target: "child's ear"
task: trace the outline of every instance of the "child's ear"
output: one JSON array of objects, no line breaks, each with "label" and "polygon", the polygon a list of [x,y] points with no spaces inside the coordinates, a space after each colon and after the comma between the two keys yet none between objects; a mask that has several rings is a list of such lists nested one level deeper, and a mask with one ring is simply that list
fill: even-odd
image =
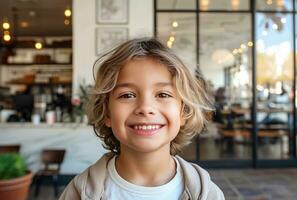
[{"label": "child's ear", "polygon": [[107,127],[111,127],[111,121],[109,117],[108,116],[105,120],[105,124]]}]

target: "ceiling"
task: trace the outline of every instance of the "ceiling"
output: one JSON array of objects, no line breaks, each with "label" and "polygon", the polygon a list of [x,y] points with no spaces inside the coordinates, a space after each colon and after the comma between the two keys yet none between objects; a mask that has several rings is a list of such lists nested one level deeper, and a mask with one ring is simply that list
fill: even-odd
[{"label": "ceiling", "polygon": [[11,26],[11,30],[15,35],[20,36],[72,36],[72,26],[71,24],[67,26],[63,23],[65,18],[64,13],[65,8],[71,8],[72,4],[72,0],[0,0],[0,18],[2,22],[5,18],[10,22]]}]

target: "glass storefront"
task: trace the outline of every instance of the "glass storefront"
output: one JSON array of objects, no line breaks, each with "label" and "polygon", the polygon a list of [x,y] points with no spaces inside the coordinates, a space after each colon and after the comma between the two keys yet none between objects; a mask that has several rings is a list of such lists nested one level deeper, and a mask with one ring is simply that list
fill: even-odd
[{"label": "glass storefront", "polygon": [[187,159],[211,166],[237,166],[280,166],[297,165],[296,154],[296,109],[293,104],[295,98],[296,82],[295,72],[296,66],[296,43],[294,38],[296,23],[296,1],[290,0],[224,0],[220,1],[208,0],[188,1],[177,0],[173,1],[155,0],[155,29],[156,36],[183,59],[193,73],[199,69],[209,84],[215,99],[215,111],[212,121],[206,130],[197,137],[194,142],[183,151],[182,156]]}]

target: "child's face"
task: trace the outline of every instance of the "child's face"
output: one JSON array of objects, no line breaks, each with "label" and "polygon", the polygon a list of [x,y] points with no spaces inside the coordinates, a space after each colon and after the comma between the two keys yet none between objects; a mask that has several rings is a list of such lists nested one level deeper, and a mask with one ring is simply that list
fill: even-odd
[{"label": "child's face", "polygon": [[111,92],[108,105],[109,115],[105,123],[109,127],[111,127],[114,134],[121,144],[121,152],[125,151],[140,152],[151,152],[163,149],[166,151],[170,149],[170,142],[176,137],[183,122],[181,115],[181,100],[173,83],[172,77],[166,66],[164,66],[151,59],[146,58],[128,62],[121,70],[118,77],[115,89]]}]

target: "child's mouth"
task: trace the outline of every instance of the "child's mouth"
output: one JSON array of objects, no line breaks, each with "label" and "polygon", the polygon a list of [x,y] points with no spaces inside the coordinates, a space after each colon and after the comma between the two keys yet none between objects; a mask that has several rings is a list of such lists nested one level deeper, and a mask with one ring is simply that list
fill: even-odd
[{"label": "child's mouth", "polygon": [[128,126],[133,129],[133,132],[137,135],[146,136],[150,136],[156,134],[161,128],[165,126],[166,125],[156,124],[147,124],[143,125],[134,125]]}]

